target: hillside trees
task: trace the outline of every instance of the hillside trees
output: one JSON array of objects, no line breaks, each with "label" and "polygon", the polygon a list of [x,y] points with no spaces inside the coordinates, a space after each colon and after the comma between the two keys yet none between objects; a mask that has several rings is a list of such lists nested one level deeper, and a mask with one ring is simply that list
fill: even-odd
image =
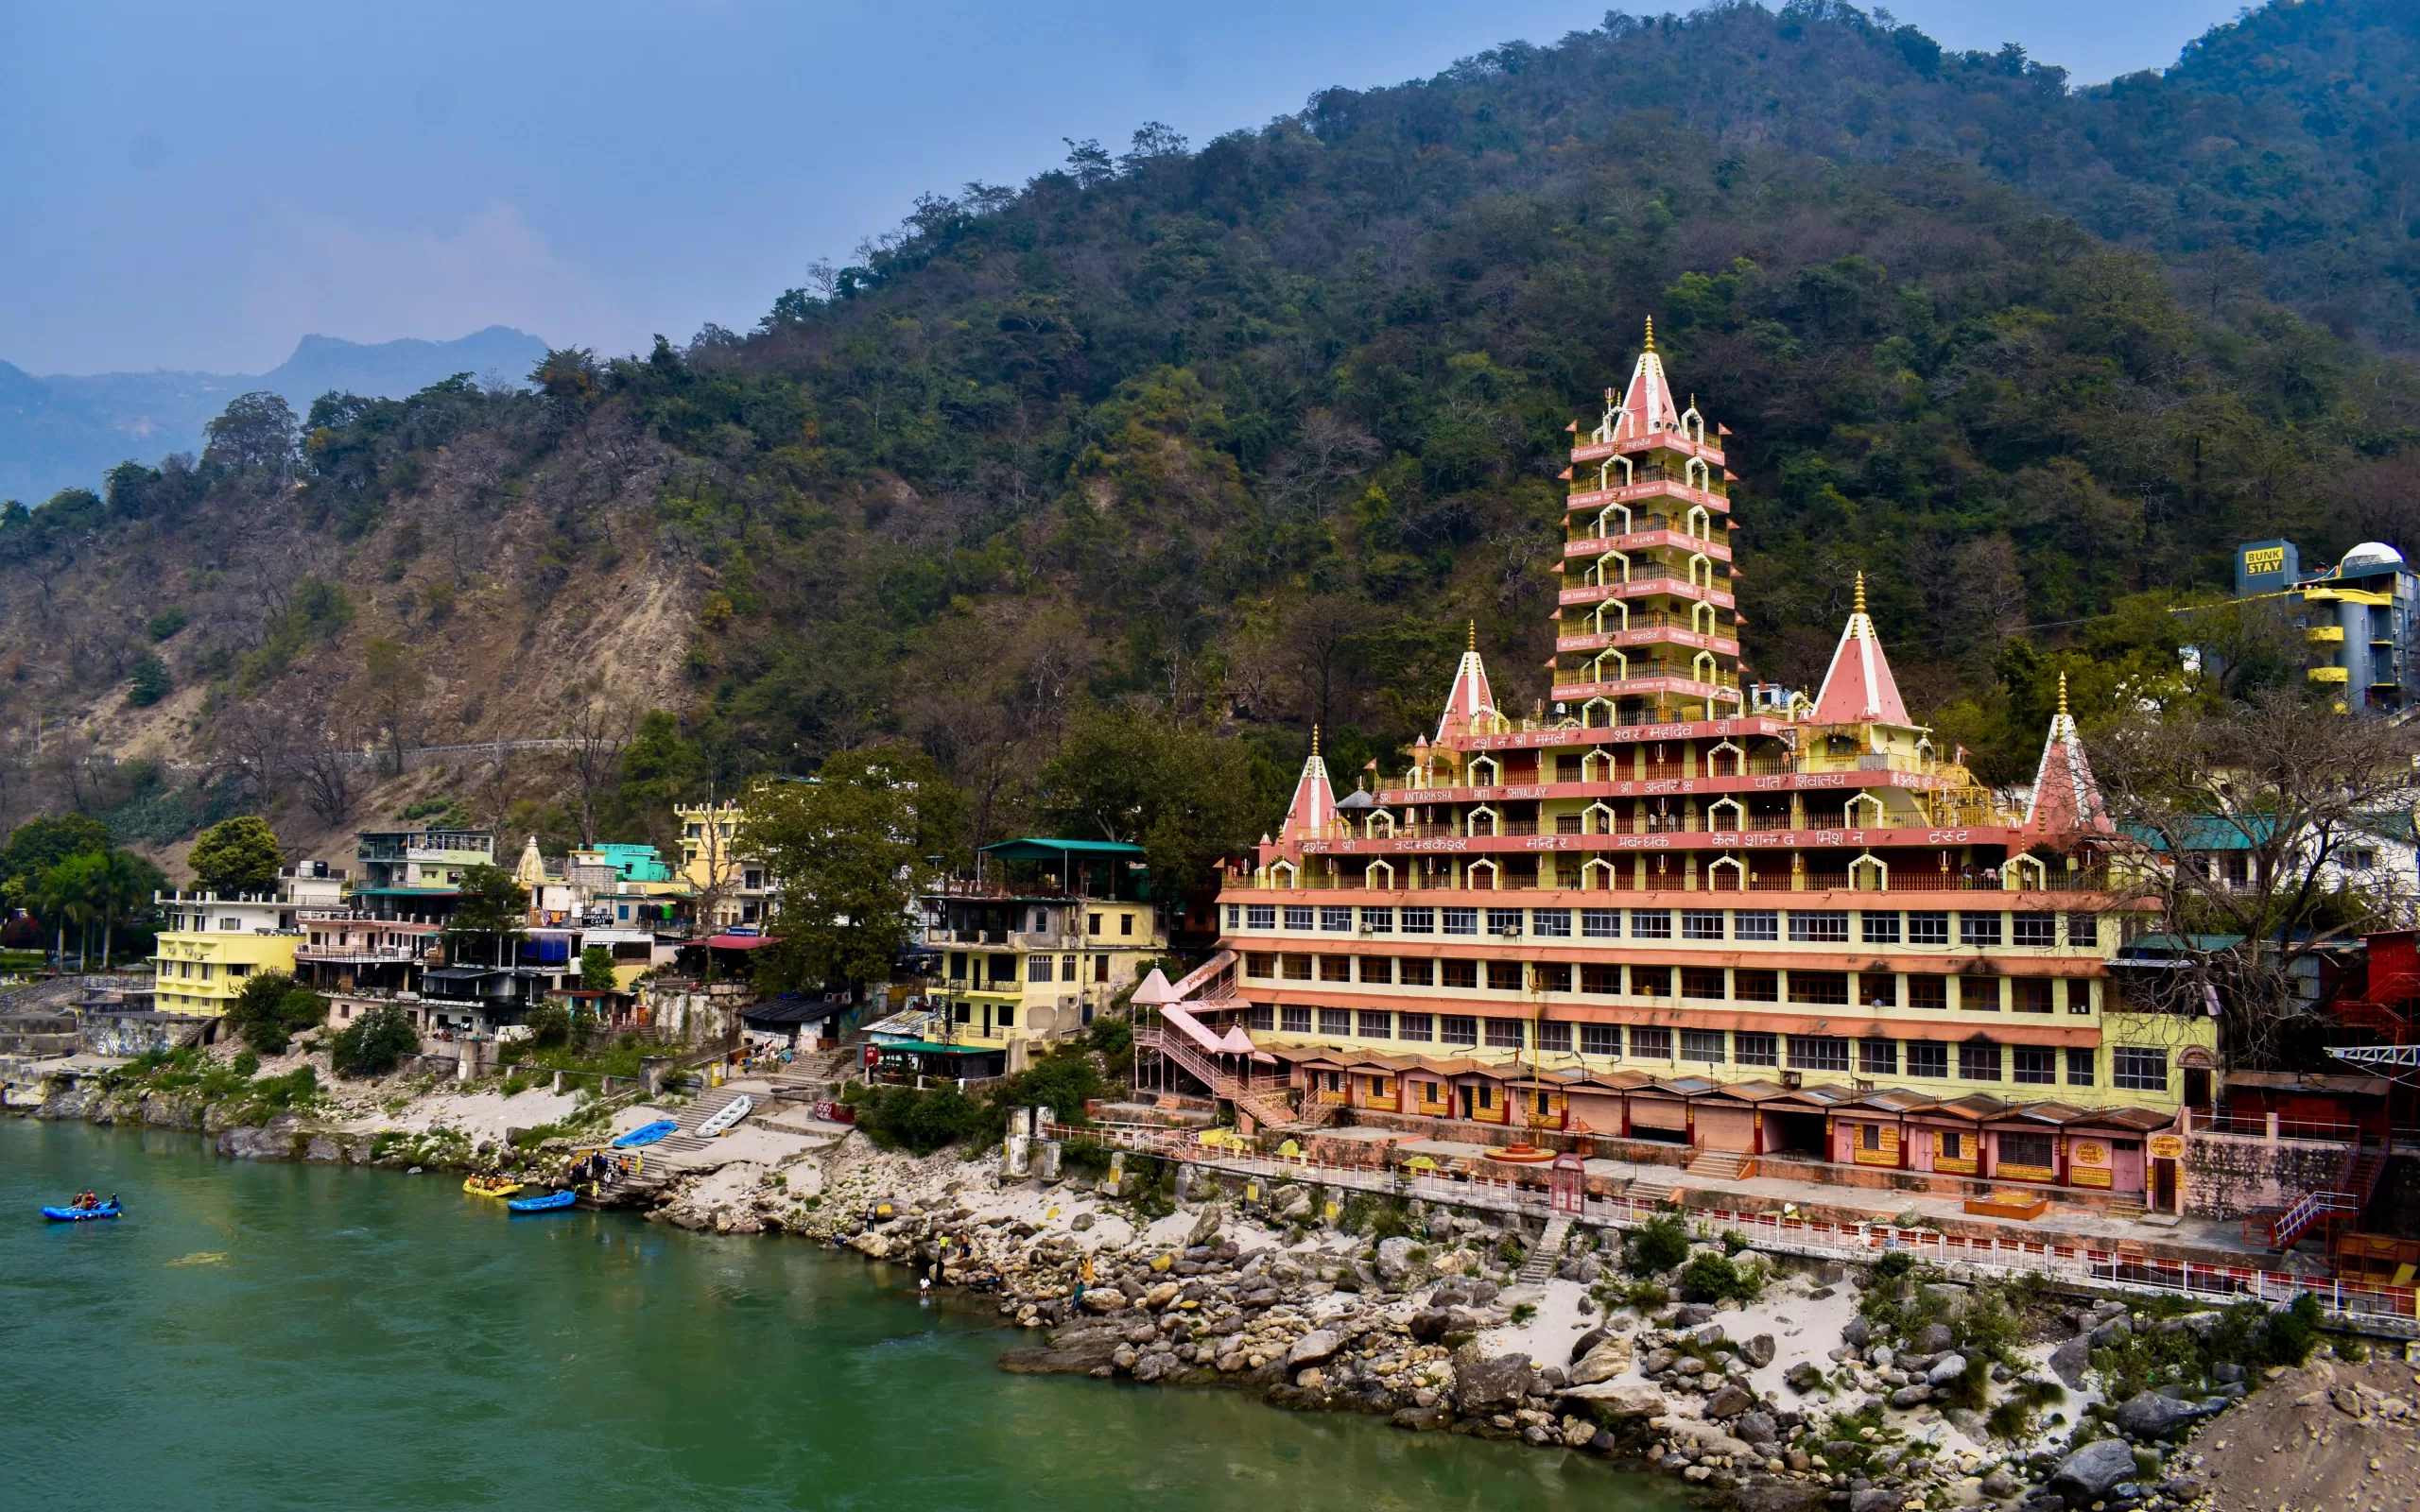
[{"label": "hillside trees", "polygon": [[285,859],[275,833],[265,818],[253,814],[222,820],[199,837],[188,853],[187,863],[194,872],[198,889],[230,896],[242,893],[264,893],[273,890]]},{"label": "hillside trees", "polygon": [[769,928],[780,942],[758,952],[758,985],[787,991],[882,979],[908,937],[908,911],[918,883],[939,866],[961,859],[962,810],[957,790],[940,778],[928,756],[909,746],[886,745],[836,755],[810,781],[758,783],[748,796],[746,845],[767,867],[770,885],[778,889]]}]

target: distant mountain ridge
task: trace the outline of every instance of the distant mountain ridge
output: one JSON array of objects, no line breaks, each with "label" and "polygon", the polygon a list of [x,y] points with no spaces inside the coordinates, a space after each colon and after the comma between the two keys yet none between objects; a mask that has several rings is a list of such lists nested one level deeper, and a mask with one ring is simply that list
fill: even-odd
[{"label": "distant mountain ridge", "polygon": [[455,340],[403,339],[366,344],[318,335],[303,335],[285,363],[260,375],[171,371],[38,377],[0,361],[0,496],[34,503],[70,487],[96,488],[105,470],[130,458],[151,463],[169,452],[200,450],[205,423],[240,393],[264,390],[279,392],[299,413],[330,389],[374,397],[401,398],[458,372],[520,381],[548,350],[544,339],[497,324]]}]

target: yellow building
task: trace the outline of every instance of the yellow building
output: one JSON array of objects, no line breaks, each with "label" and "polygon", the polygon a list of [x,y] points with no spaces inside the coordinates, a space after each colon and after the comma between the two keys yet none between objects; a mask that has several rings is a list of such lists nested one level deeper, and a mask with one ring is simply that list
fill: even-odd
[{"label": "yellow building", "polygon": [[163,1012],[218,1017],[251,976],[261,971],[293,972],[302,932],[297,926],[297,909],[328,909],[341,903],[343,873],[318,867],[286,869],[274,892],[226,896],[206,892],[174,892],[154,894],[167,926],[159,936],[154,961],[158,1007]]},{"label": "yellow building", "polygon": [[716,805],[676,805],[675,812],[682,823],[682,856],[680,872],[698,900],[700,931],[763,925],[769,911],[769,878],[762,863],[747,853],[745,847],[746,811],[734,799]]}]

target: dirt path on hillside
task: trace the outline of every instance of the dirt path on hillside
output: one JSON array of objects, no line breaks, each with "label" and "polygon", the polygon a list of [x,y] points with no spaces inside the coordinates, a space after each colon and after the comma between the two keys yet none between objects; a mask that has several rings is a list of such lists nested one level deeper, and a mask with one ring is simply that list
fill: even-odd
[{"label": "dirt path on hillside", "polygon": [[2390,1512],[2420,1506],[2420,1374],[2411,1364],[2377,1362],[2362,1366],[2321,1361],[2281,1376],[2215,1422],[2204,1437],[2202,1475],[2210,1486],[2215,1512]]}]

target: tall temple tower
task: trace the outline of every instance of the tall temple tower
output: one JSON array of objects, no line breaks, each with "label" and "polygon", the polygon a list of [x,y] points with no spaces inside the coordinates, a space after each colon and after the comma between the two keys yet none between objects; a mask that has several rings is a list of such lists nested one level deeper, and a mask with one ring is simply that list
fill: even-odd
[{"label": "tall temple tower", "polygon": [[[1550,700],[1528,717],[1499,708],[1474,635],[1452,679],[1435,735],[1418,740],[1401,775],[1339,801],[1314,743],[1284,825],[1221,889],[1222,953],[1174,992],[1174,1022],[1260,1066],[1282,1065],[1303,1125],[1350,1107],[1356,1124],[1485,1143],[1489,1131],[1599,1154],[1680,1143],[1722,1171],[1767,1160],[1802,1174],[1857,1165],[2172,1197],[2175,1172],[2146,1136],[2173,1123],[2192,1074],[2216,1064],[2209,1020],[2134,1012],[2113,989],[2108,965],[2137,900],[2111,888],[2102,850],[2109,827],[2065,705],[2049,730],[2030,813],[2008,811],[1910,718],[1864,597],[1863,582],[1815,696],[1743,684],[1723,428],[1677,404],[1651,328],[1626,387],[1583,436],[1575,421]],[[1246,1113],[1265,1123],[1276,1106],[1257,1095]]]}]

